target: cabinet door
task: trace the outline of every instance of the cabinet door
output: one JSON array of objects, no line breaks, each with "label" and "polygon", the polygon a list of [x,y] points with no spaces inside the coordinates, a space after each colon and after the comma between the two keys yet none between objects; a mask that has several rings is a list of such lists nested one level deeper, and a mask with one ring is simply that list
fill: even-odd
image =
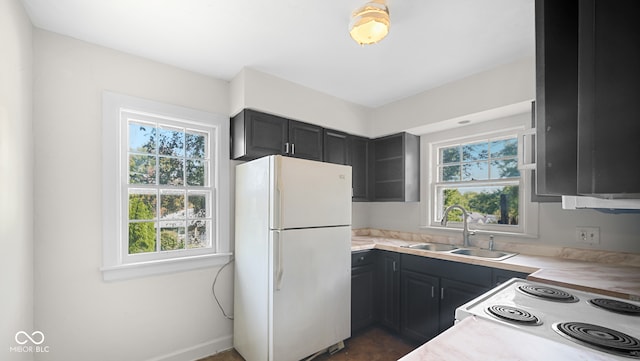
[{"label": "cabinet door", "polygon": [[443,278],[440,282],[440,333],[453,325],[455,318],[455,310],[460,306],[487,291],[489,288],[482,287],[458,281],[451,280]]},{"label": "cabinet door", "polygon": [[375,269],[373,263],[368,265],[353,267],[351,275],[351,331],[352,335],[374,323],[374,303],[375,297],[374,293],[375,277]]},{"label": "cabinet door", "polygon": [[336,131],[328,129],[324,129],[323,150],[324,155],[323,160],[331,163],[347,165],[349,160],[349,151],[348,136],[345,132]]},{"label": "cabinet door", "polygon": [[640,198],[640,169],[637,165],[640,154],[640,125],[637,106],[640,95],[640,23],[637,16],[640,11],[640,0],[585,0],[580,2],[579,39],[579,56],[578,75],[580,80],[578,91],[578,193],[601,196],[607,198],[623,197]]},{"label": "cabinet door", "polygon": [[399,262],[400,258],[398,253],[393,252],[381,251],[378,255],[378,265],[377,269],[379,278],[378,285],[379,314],[380,324],[387,327],[395,332],[399,332],[399,293],[400,281]]},{"label": "cabinet door", "polygon": [[436,336],[439,331],[439,281],[437,277],[427,275],[410,271],[402,270],[401,277],[401,333],[402,335],[418,342],[424,342]]},{"label": "cabinet door", "polygon": [[370,194],[369,189],[370,149],[370,142],[368,138],[353,136],[349,136],[349,160],[348,164],[352,166],[353,199],[355,201],[368,201]]},{"label": "cabinet door", "polygon": [[311,124],[290,120],[289,123],[289,145],[288,154],[293,157],[313,160],[322,161],[323,151],[323,128]]},{"label": "cabinet door", "polygon": [[277,154],[284,154],[284,146],[287,140],[288,134],[288,120],[280,117],[251,110],[245,109],[235,117],[232,120],[233,145],[232,154],[233,159],[249,160],[258,158],[263,156]]},{"label": "cabinet door", "polygon": [[559,1],[545,0],[535,0],[536,18],[535,22],[536,40],[536,148],[537,155],[536,166],[536,190],[538,195],[576,195],[577,149],[577,116],[578,56],[578,0]]}]

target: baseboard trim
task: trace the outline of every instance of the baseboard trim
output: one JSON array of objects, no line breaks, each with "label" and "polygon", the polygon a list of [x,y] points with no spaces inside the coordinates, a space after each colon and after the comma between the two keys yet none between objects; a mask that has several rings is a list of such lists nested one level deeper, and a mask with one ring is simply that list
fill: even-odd
[{"label": "baseboard trim", "polygon": [[206,357],[231,349],[233,346],[233,338],[231,334],[217,339],[192,346],[164,355],[159,356],[148,359],[145,361],[194,361]]}]

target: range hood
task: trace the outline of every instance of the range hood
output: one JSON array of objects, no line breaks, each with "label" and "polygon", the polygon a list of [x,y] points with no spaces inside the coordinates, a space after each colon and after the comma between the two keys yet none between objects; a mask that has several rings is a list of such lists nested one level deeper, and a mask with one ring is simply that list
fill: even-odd
[{"label": "range hood", "polygon": [[640,199],[607,199],[585,196],[562,196],[562,208],[567,210],[584,209],[594,209],[608,213],[640,213]]}]

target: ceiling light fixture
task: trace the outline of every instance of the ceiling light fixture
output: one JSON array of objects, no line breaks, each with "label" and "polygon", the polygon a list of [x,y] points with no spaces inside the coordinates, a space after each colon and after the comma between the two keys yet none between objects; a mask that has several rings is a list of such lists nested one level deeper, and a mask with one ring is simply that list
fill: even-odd
[{"label": "ceiling light fixture", "polygon": [[360,45],[367,45],[374,44],[385,38],[389,31],[390,25],[389,11],[383,0],[374,0],[353,12],[349,28],[351,37]]}]

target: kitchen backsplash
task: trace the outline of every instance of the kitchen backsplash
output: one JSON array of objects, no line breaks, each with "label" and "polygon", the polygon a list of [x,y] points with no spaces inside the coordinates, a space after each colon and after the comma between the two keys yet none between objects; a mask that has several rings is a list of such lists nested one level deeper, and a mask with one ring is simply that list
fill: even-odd
[{"label": "kitchen backsplash", "polygon": [[[555,257],[592,262],[623,265],[640,267],[640,254],[583,249],[566,247],[558,247],[554,246],[500,241],[495,240],[495,249],[527,255]],[[427,242],[451,244],[460,244],[459,238],[439,235],[433,235],[425,233],[416,233],[370,228],[352,229],[352,236],[364,236],[397,239],[414,242]],[[488,240],[473,240],[472,246],[484,248],[488,248]]]}]

